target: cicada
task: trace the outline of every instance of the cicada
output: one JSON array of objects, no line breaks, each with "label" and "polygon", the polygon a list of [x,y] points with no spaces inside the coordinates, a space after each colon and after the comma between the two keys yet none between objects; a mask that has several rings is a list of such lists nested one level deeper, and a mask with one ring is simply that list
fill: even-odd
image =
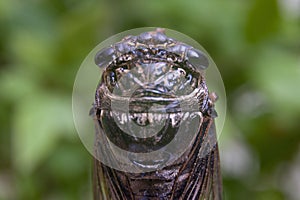
[{"label": "cicada", "polygon": [[96,156],[94,160],[93,181],[94,199],[188,199],[222,199],[222,186],[219,153],[214,119],[217,115],[215,108],[216,95],[209,92],[206,82],[204,73],[209,64],[209,60],[204,52],[189,45],[167,36],[164,29],[158,29],[136,35],[127,36],[118,42],[100,50],[95,56],[95,63],[104,70],[101,79],[97,87],[92,112],[94,118],[96,130],[94,151]]}]

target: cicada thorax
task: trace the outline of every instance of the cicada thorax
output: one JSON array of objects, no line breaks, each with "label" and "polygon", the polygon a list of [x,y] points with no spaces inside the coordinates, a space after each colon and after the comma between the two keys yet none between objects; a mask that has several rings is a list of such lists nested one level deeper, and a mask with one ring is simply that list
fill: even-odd
[{"label": "cicada thorax", "polygon": [[[95,159],[95,198],[130,199],[194,199],[210,196],[213,173],[208,170],[216,168],[218,160],[217,145],[215,135],[214,119],[215,115],[213,99],[210,98],[204,77],[203,71],[208,65],[208,60],[202,52],[165,36],[161,29],[153,32],[147,32],[137,36],[128,36],[121,41],[99,52],[96,56],[95,61],[98,66],[105,67],[101,81],[96,91],[95,106],[97,132],[95,142],[95,151],[98,156],[105,156],[105,166]],[[125,156],[121,152],[126,152]]]}]

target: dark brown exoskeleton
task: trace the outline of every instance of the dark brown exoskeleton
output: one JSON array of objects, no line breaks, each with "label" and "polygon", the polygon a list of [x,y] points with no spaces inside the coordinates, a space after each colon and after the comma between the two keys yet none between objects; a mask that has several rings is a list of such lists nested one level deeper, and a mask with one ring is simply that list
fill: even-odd
[{"label": "dark brown exoskeleton", "polygon": [[218,147],[214,119],[217,115],[214,106],[215,96],[209,94],[204,75],[204,71],[209,65],[209,60],[203,52],[188,45],[166,36],[162,28],[151,32],[146,32],[136,36],[128,36],[119,42],[99,51],[95,57],[95,61],[98,66],[104,69],[101,80],[97,88],[94,106],[92,110],[96,127],[95,146],[95,157],[93,173],[94,195],[94,200],[105,199],[211,199],[218,200],[222,199],[222,185]]}]

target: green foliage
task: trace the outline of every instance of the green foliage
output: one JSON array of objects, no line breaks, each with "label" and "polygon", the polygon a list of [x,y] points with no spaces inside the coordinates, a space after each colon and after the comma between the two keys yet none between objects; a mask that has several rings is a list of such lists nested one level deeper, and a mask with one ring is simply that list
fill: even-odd
[{"label": "green foliage", "polygon": [[[221,137],[221,157],[230,158],[233,162],[223,162],[223,168],[225,195],[226,199],[300,199],[293,187],[286,187],[293,183],[291,178],[281,178],[300,171],[287,171],[283,166],[297,170],[297,159],[300,153],[299,145],[300,95],[300,41],[299,10],[286,10],[292,6],[285,6],[289,1],[266,0],[244,1],[235,0],[221,1],[192,1],[169,0],[139,1],[135,0],[125,1],[79,1],[67,0],[19,1],[0,1],[0,131],[0,199],[91,199],[91,158],[80,141],[72,122],[71,101],[72,88],[77,70],[88,52],[107,37],[122,31],[143,26],[154,26],[170,28],[189,35],[205,47],[216,63],[222,75],[227,92],[228,100],[227,121]],[[251,163],[252,168],[242,169],[245,163]],[[233,155],[227,152],[238,153]],[[238,150],[233,149],[234,145]]]},{"label": "green foliage", "polygon": [[247,37],[248,40],[253,42],[257,42],[261,40],[266,39],[271,36],[276,32],[279,30],[280,16],[277,0],[264,0],[266,1],[255,0],[249,12],[248,13],[246,25],[245,30],[246,28],[245,33]]}]

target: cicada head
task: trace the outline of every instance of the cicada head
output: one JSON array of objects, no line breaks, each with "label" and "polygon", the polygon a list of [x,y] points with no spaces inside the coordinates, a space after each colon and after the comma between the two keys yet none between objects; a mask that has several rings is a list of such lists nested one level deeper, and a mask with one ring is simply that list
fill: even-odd
[{"label": "cicada head", "polygon": [[203,74],[209,63],[208,59],[204,53],[199,50],[181,42],[175,40],[166,36],[163,29],[157,29],[156,31],[143,33],[137,36],[127,36],[121,41],[99,51],[95,57],[95,63],[100,67],[105,69],[102,78],[102,89],[110,95],[110,98],[130,98],[135,101],[142,100],[153,100],[153,102],[163,101],[173,99],[184,99],[188,101],[194,98],[198,99],[202,109],[207,100],[207,89]]}]

